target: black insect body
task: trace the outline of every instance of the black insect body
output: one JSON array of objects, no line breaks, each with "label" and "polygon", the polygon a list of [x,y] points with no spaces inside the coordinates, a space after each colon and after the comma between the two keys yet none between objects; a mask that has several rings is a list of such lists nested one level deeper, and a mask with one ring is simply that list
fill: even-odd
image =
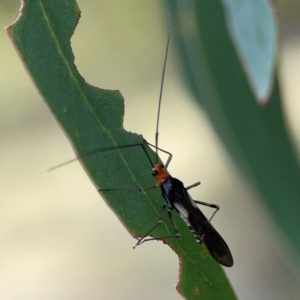
[{"label": "black insect body", "polygon": [[185,188],[182,182],[168,174],[163,166],[155,164],[152,170],[152,175],[156,177],[157,181],[157,185],[145,188],[145,190],[156,187],[161,187],[162,195],[165,200],[165,204],[163,205],[161,215],[158,224],[155,226],[145,235],[139,240],[136,246],[141,244],[146,241],[163,239],[161,238],[152,238],[146,239],[150,232],[161,224],[165,207],[168,206],[168,213],[175,232],[175,236],[168,236],[162,238],[176,238],[180,236],[180,234],[171,214],[172,210],[176,210],[194,235],[198,243],[204,243],[212,256],[217,262],[227,267],[231,267],[233,264],[233,259],[230,250],[226,243],[220,235],[214,228],[199,208],[196,203],[215,208],[216,210],[212,216],[213,217],[219,207],[216,205],[194,200],[192,199],[187,190],[200,184],[199,182],[187,188]]},{"label": "black insect body", "polygon": [[195,200],[193,200],[185,188],[182,182],[175,178],[169,177],[167,185],[172,187],[169,194],[165,194],[164,183],[162,186],[162,193],[164,198],[167,199],[170,204],[171,208],[175,209],[186,223],[189,228],[194,235],[198,243],[204,243],[212,256],[217,262],[227,267],[231,267],[233,264],[233,259],[230,251],[226,243],[220,235],[214,228],[196,204]]}]

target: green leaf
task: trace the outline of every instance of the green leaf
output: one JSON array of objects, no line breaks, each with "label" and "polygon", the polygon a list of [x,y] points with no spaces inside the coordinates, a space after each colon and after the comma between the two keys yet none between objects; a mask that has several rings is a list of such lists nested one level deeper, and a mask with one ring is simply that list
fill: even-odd
[{"label": "green leaf", "polygon": [[269,99],[272,86],[275,66],[277,39],[276,28],[273,12],[268,0],[257,1],[239,0],[222,0],[227,27],[233,43],[250,85],[255,96],[259,104],[265,104]]},{"label": "green leaf", "polygon": [[[115,148],[116,146],[142,143],[142,136],[127,132],[123,129],[124,101],[119,91],[110,91],[94,87],[86,83],[79,73],[74,64],[74,57],[70,44],[70,39],[80,16],[80,12],[75,0],[26,0],[18,21],[7,29],[25,66],[42,96],[72,144],[76,153],[97,189],[102,188],[138,188],[148,186],[156,182],[151,175],[151,166],[144,152],[140,146],[124,148]],[[187,299],[235,299],[235,296],[221,267],[211,257],[205,247],[197,244],[192,234],[181,219],[175,214],[175,221],[182,235],[180,239],[170,239],[166,241],[179,256],[181,269],[178,290]],[[141,193],[129,191],[123,192],[107,192],[102,195],[108,204],[131,234],[135,237],[141,236],[157,223],[163,201],[159,190],[151,190],[146,193]],[[174,234],[169,220],[165,221],[152,235],[156,237]],[[108,151],[98,151],[106,148],[114,148]],[[152,160],[155,154],[151,151]]]},{"label": "green leaf", "polygon": [[260,194],[263,202],[277,222],[282,231],[294,247],[298,256],[300,252],[300,241],[299,236],[300,220],[299,216],[300,206],[300,173],[299,166],[284,120],[279,83],[276,75],[273,83],[269,103],[264,106],[257,105],[249,84],[227,29],[224,9],[220,1],[216,0],[189,1],[179,4],[170,0],[169,4],[173,18],[173,31],[177,36],[177,42],[188,83],[196,98],[207,112],[215,129],[227,148],[232,158],[246,174]]}]

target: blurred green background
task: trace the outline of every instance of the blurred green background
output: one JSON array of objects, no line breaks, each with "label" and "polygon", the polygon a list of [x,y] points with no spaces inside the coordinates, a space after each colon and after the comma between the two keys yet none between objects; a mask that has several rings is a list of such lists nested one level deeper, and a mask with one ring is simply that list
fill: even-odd
[{"label": "blurred green background", "polygon": [[[135,242],[107,207],[78,163],[67,166],[49,174],[47,169],[74,157],[70,144],[50,114],[19,60],[4,30],[2,29],[0,53],[0,138],[1,179],[0,200],[0,299],[141,299],[181,299],[174,289],[178,276],[178,257],[167,247],[161,243],[150,243],[135,250],[131,250]],[[203,184],[190,192],[195,199],[218,204],[222,207],[213,222],[231,248],[235,261],[234,267],[225,270],[240,299],[300,299],[299,272],[285,257],[293,255],[285,240],[269,218],[268,213],[260,204],[255,194],[229,159],[222,145],[212,130],[206,116],[193,101],[192,97],[183,85],[175,49],[171,47],[166,77],[160,128],[160,147],[171,151],[174,157],[169,169],[172,174],[184,181],[187,185],[199,180]],[[161,1],[147,0],[100,1],[80,0],[79,5],[83,14],[71,42],[78,68],[88,83],[107,89],[120,89],[125,99],[125,128],[130,131],[142,133],[149,142],[153,142],[154,136],[161,72],[166,41],[167,17]],[[300,4],[295,1],[282,1],[277,1],[280,25],[280,74],[287,121],[298,149],[300,123],[297,114],[300,105],[297,101],[299,94],[300,43],[299,30]],[[1,0],[0,5],[0,19],[2,28],[15,20],[18,14],[19,0]],[[194,140],[196,133],[202,140]]]}]

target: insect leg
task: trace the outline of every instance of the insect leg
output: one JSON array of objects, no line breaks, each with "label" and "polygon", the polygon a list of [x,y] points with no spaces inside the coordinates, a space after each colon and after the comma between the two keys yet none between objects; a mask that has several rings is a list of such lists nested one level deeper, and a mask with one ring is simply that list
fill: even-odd
[{"label": "insect leg", "polygon": [[217,212],[220,208],[218,205],[204,202],[196,200],[194,200],[195,203],[206,206],[210,207],[215,209],[214,213],[212,215],[209,220],[210,223],[212,219]]},{"label": "insect leg", "polygon": [[195,183],[187,187],[185,187],[186,190],[190,189],[194,187],[196,187],[202,183],[198,181],[198,182]]},{"label": "insect leg", "polygon": [[[180,233],[176,225],[176,224],[173,219],[172,214],[172,212],[169,208],[168,213],[169,217],[171,221],[173,228],[175,232],[175,236],[171,236],[171,238],[178,238],[180,235]],[[168,237],[164,237],[166,238],[170,238],[170,236]]]},{"label": "insect leg", "polygon": [[[204,202],[196,200],[193,201],[198,204],[203,205],[210,207],[215,208],[215,212],[214,212],[209,220],[210,222],[216,213],[220,208],[218,205]],[[187,187],[184,188],[187,190],[193,188],[201,184],[200,182],[197,182]]]},{"label": "insect leg", "polygon": [[141,188],[136,188],[138,189],[132,188],[113,188],[101,189],[97,190],[102,192],[105,191],[105,192],[110,191],[130,191],[139,192],[146,191],[150,189],[156,188],[159,186],[155,185],[152,185],[147,187]]},{"label": "insect leg", "polygon": [[149,144],[144,138],[142,143],[138,143],[132,144],[122,145],[107,147],[91,151],[86,154],[81,156],[81,157],[70,160],[61,164],[55,166],[47,170],[50,172],[56,169],[71,163],[81,159],[83,159],[96,154],[107,151],[111,151],[119,149],[128,148],[139,146],[142,147],[142,148],[146,155],[152,167],[153,167],[153,163],[147,151],[146,150],[144,143]]},{"label": "insect leg", "polygon": [[143,141],[145,141],[143,142],[154,148],[169,155],[169,156],[164,166],[164,170],[166,171],[168,166],[172,159],[173,155],[169,152],[158,147],[148,142],[144,139]]},{"label": "insect leg", "polygon": [[[119,149],[124,148],[128,148],[132,147],[141,146],[147,157],[152,167],[153,167],[153,164],[149,155],[145,147],[144,143],[137,143],[137,144],[124,145],[120,145],[115,147],[110,147],[104,148],[100,150],[88,154],[83,157],[82,158],[101,152]],[[157,187],[156,185],[152,185],[147,187],[141,188],[113,188],[99,189],[98,191],[106,192],[111,191],[134,191],[139,192],[148,190]],[[148,144],[146,140],[142,139],[144,140],[142,141]],[[73,159],[72,161],[66,163],[68,163],[74,161]]]},{"label": "insect leg", "polygon": [[[172,158],[173,157],[171,153],[156,146],[148,142],[144,139],[143,138],[143,143],[140,143],[128,145],[121,145],[119,146],[102,149],[87,155],[88,156],[92,154],[93,154],[105,151],[123,148],[135,147],[136,146],[141,146],[147,157],[152,167],[153,167],[153,164],[149,155],[145,147],[144,143],[156,149],[169,155],[169,156],[166,163],[165,164],[164,169],[166,170]],[[132,188],[126,189],[118,189],[112,188],[104,189],[100,189],[97,191],[144,191],[158,187],[155,185],[153,185],[148,187],[136,189]],[[195,186],[197,185],[199,184],[195,184]]]},{"label": "insect leg", "polygon": [[160,225],[161,225],[161,224],[163,220],[164,211],[167,205],[167,203],[165,203],[162,207],[158,223],[147,232],[143,237],[139,239],[135,246],[133,247],[134,249],[139,245],[146,241],[151,240],[153,239],[147,239],[145,240],[146,237],[156,228]]},{"label": "insect leg", "polygon": [[180,233],[174,221],[172,215],[170,207],[168,210],[168,214],[172,224],[173,228],[175,232],[175,235],[170,236],[166,236],[157,238],[151,238],[145,239],[150,233],[162,223],[163,219],[164,212],[165,208],[167,205],[167,203],[165,203],[162,208],[159,220],[157,224],[150,230],[140,239],[138,241],[134,247],[133,246],[134,250],[137,246],[142,244],[143,243],[148,241],[159,240],[170,238],[178,238],[180,235]]}]

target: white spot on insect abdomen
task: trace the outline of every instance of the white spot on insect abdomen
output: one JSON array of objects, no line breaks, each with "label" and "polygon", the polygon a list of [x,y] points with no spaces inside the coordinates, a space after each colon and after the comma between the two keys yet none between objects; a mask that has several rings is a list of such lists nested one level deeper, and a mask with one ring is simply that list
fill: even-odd
[{"label": "white spot on insect abdomen", "polygon": [[188,219],[189,213],[184,207],[184,206],[177,202],[174,202],[174,205],[179,212],[183,219],[187,222],[188,222]]}]

